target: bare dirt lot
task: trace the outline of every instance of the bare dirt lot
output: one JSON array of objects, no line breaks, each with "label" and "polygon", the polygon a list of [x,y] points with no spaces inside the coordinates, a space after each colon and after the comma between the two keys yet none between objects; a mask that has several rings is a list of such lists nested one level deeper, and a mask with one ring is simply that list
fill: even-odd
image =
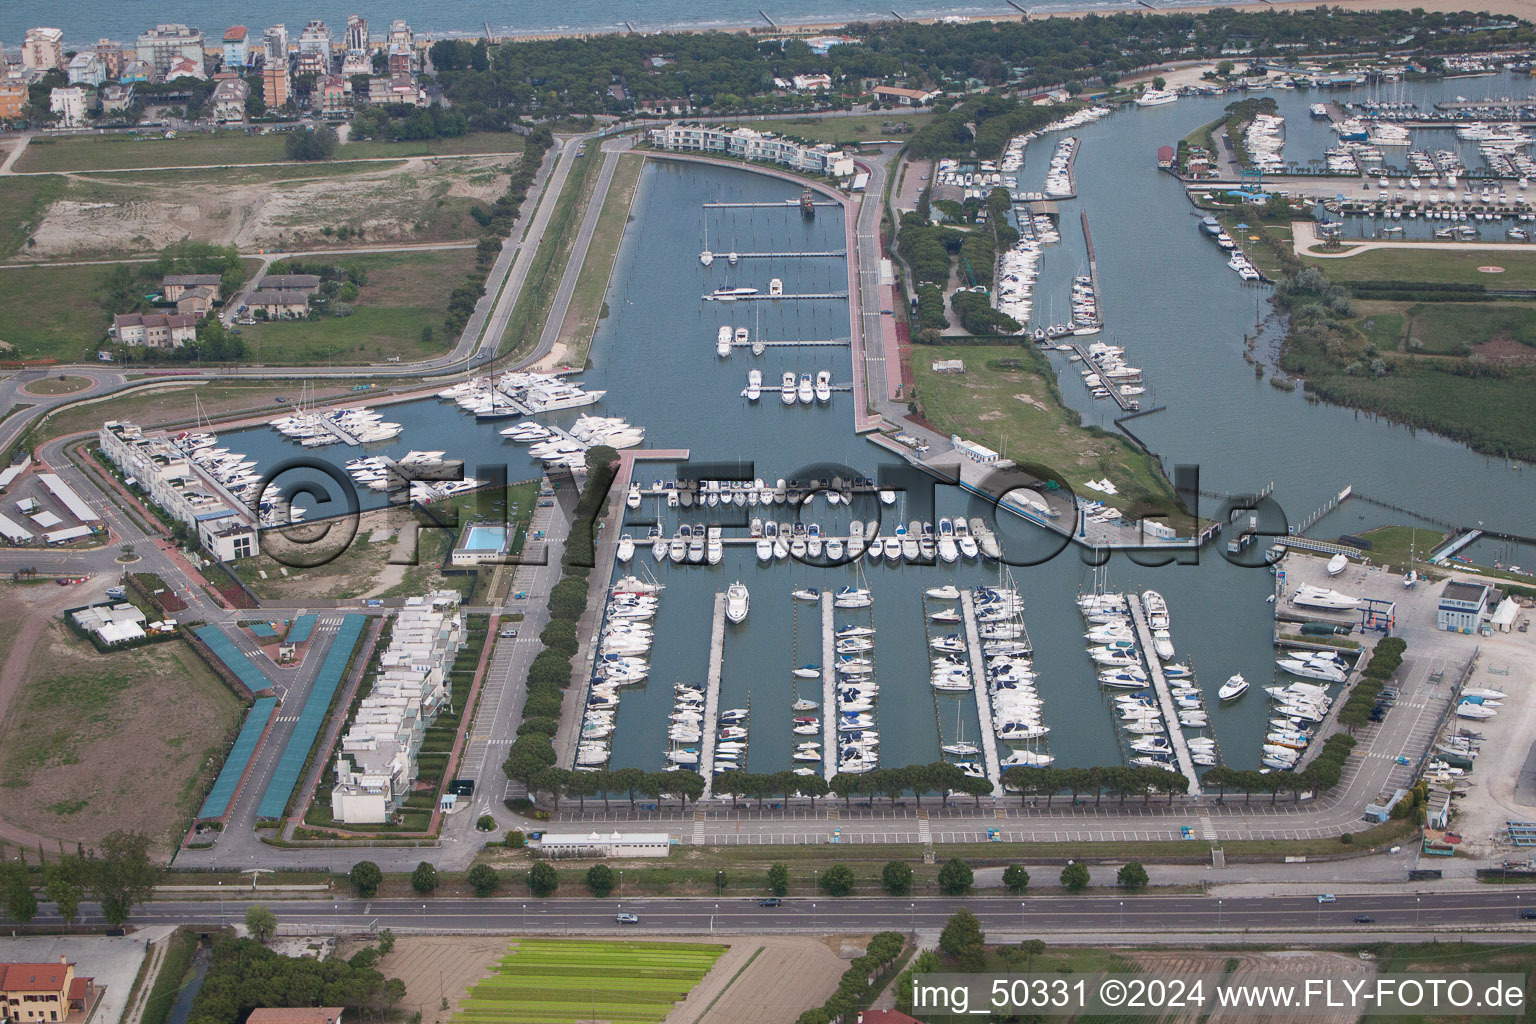
[{"label": "bare dirt lot", "polygon": [[0,730],[0,802],[7,822],[36,834],[90,843],[117,829],[144,831],[163,847],[173,841],[202,790],[198,784],[205,771],[216,770],[227,734],[236,726],[240,704],[231,692],[180,641],[103,655],[53,619],[38,636],[25,662],[25,671]]},{"label": "bare dirt lot", "polygon": [[796,1019],[804,1010],[820,1005],[833,993],[848,963],[837,955],[840,940],[790,936],[767,936],[759,938],[732,939],[729,950],[718,960],[711,971],[667,1017],[665,1024],[775,1024]]},{"label": "bare dirt lot", "polygon": [[[421,1012],[420,1024],[446,1024],[460,1008],[462,1000],[471,985],[487,976],[513,942],[509,937],[425,936],[403,936],[396,939],[395,948],[379,962],[378,969],[387,977],[398,977],[406,984],[406,996],[402,1007],[406,1013]],[[342,950],[349,957],[356,949]],[[447,1000],[448,1009],[443,1009],[443,999]]]},{"label": "bare dirt lot", "polygon": [[420,157],[376,168],[363,163],[355,173],[306,180],[233,183],[214,181],[125,181],[116,176],[71,175],[65,192],[47,208],[26,255],[33,260],[111,253],[155,251],[182,240],[235,245],[243,250],[321,246],[337,240],[341,228],[372,242],[437,241],[462,238],[474,234],[468,211],[473,204],[489,204],[506,189],[505,156],[433,162]]},{"label": "bare dirt lot", "polygon": [[[1149,975],[1226,974],[1233,984],[1256,983],[1284,978],[1298,981],[1313,978],[1355,981],[1376,974],[1377,964],[1344,954],[1319,951],[1290,951],[1229,953],[1196,951],[1138,952],[1133,957]],[[1253,1020],[1252,1015],[1216,1010],[1162,1018],[1169,1022],[1220,1021],[1244,1019]],[[1350,1024],[1358,1014],[1343,1013],[1331,1016],[1294,1016],[1274,1014],[1266,1015],[1264,1019],[1272,1024],[1288,1024],[1292,1021],[1336,1021],[1340,1024]]]}]

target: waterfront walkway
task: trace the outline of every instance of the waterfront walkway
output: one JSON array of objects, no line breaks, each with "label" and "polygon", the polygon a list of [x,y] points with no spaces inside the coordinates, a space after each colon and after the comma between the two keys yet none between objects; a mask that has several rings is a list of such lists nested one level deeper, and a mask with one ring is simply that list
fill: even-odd
[{"label": "waterfront walkway", "polygon": [[713,758],[716,738],[722,670],[727,594],[718,591],[714,596],[709,659],[701,749],[698,768],[704,779],[703,795],[706,799],[711,796],[714,781]]},{"label": "waterfront walkway", "polygon": [[980,728],[980,743],[985,774],[992,784],[994,798],[1003,796],[995,729],[987,686],[986,666],[976,620],[973,591],[966,589],[960,592],[966,640]]},{"label": "waterfront walkway", "polygon": [[829,589],[820,596],[822,655],[821,676],[823,684],[823,748],[824,776],[829,782],[836,773],[838,761],[835,657],[834,652],[834,595]]}]

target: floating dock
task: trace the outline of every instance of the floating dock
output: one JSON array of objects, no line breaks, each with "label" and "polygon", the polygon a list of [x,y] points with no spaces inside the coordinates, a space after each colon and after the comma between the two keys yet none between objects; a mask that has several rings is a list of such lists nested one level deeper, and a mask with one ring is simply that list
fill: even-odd
[{"label": "floating dock", "polygon": [[1141,652],[1149,670],[1160,708],[1163,714],[1180,771],[1189,781],[1188,795],[1197,796],[1201,793],[1201,787],[1165,676],[1154,646],[1155,639],[1146,617],[1139,594],[1127,594],[1126,599],[1138,637]]},{"label": "floating dock", "polygon": [[716,592],[714,600],[710,647],[709,666],[706,686],[702,741],[699,768],[704,780],[703,797],[711,797],[714,777],[713,766],[713,756],[716,739],[724,644],[727,596],[724,592]]},{"label": "floating dock", "polygon": [[783,300],[792,301],[840,300],[845,301],[849,298],[848,293],[782,293],[777,295],[759,292],[755,294],[722,295],[708,294],[700,296],[703,301],[737,302],[742,301],[762,301],[766,300],[777,301]]},{"label": "floating dock", "polygon": [[984,770],[993,787],[993,797],[1003,796],[996,736],[987,684],[986,663],[983,654],[975,613],[973,592],[968,588],[960,592],[967,647],[980,727],[980,740]]},{"label": "floating dock", "polygon": [[773,252],[749,252],[717,253],[709,250],[707,254],[714,260],[725,259],[729,262],[733,262],[732,257],[736,260],[745,259],[800,258],[846,258],[846,250],[830,250],[828,251],[795,251]]},{"label": "floating dock", "polygon": [[831,340],[787,340],[732,342],[732,348],[749,349],[759,344],[765,348],[782,347],[848,347],[850,343],[849,339]]},{"label": "floating dock", "polygon": [[[799,199],[791,199],[777,202],[707,202],[701,205],[706,209],[733,208],[779,208],[799,211],[801,204]],[[841,207],[840,203],[828,201],[813,202],[812,206],[821,207]]]},{"label": "floating dock", "polygon": [[362,442],[344,428],[335,422],[330,417],[322,415],[315,415],[314,420],[315,424],[331,434],[344,444],[355,446],[361,446]]},{"label": "floating dock", "polygon": [[836,688],[834,622],[834,595],[830,590],[820,595],[821,609],[823,707],[823,744],[824,776],[829,782],[836,773],[838,761]]},{"label": "floating dock", "polygon": [[1078,354],[1085,366],[1089,367],[1099,378],[1101,384],[1123,411],[1129,412],[1140,410],[1139,402],[1121,393],[1118,384],[1114,384],[1105,376],[1105,372],[1096,359],[1091,356],[1085,347],[1080,343],[1074,341],[1069,343],[1074,350]]}]

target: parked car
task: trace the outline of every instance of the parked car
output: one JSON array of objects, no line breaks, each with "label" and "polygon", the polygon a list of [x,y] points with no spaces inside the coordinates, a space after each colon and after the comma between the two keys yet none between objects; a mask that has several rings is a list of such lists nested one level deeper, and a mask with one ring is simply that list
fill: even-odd
[{"label": "parked car", "polygon": [[498,634],[500,638],[516,638],[519,632],[515,629],[503,629]]},{"label": "parked car", "polygon": [[105,593],[108,598],[113,599],[121,599],[125,597],[126,593],[124,588],[120,586],[114,586],[107,589]]},{"label": "parked car", "polygon": [[1317,895],[1316,899],[1319,904],[1331,904],[1337,902],[1336,895],[1329,893]]},{"label": "parked car", "polygon": [[553,500],[542,500],[537,503],[537,507],[542,508],[552,507],[555,504]]},{"label": "parked car", "polygon": [[639,917],[631,913],[621,913],[616,916],[616,922],[620,924],[637,924],[639,921]]}]

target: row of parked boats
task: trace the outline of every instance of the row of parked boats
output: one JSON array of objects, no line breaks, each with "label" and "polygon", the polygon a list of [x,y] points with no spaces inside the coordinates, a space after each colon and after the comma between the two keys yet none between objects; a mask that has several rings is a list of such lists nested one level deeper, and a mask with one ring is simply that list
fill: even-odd
[{"label": "row of parked boats", "polygon": [[384,421],[381,414],[367,408],[297,410],[290,414],[272,420],[271,425],[280,433],[306,447],[318,447],[355,441],[360,444],[380,443],[397,437],[404,430],[400,424]]},{"label": "row of parked boats", "polygon": [[1112,389],[1128,399],[1145,393],[1141,369],[1126,363],[1124,346],[1095,342],[1087,348],[1090,363],[1082,370],[1083,382],[1095,399],[1110,398]]},{"label": "row of parked boats", "polygon": [[1079,138],[1069,135],[1059,141],[1053,155],[1045,178],[1044,195],[1050,198],[1066,198],[1075,195],[1075,185],[1073,179],[1073,164],[1079,143]]},{"label": "row of parked boats", "polygon": [[1284,143],[1284,118],[1276,115],[1258,113],[1244,129],[1243,139],[1250,163],[1256,169],[1270,173],[1279,173],[1285,168],[1282,154]]},{"label": "row of parked boats", "polygon": [[423,475],[429,476],[448,467],[444,451],[412,451],[394,460],[382,456],[362,457],[349,460],[345,465],[345,469],[355,482],[365,488],[377,491],[384,491],[404,486],[408,480],[410,500],[422,504],[427,504],[474,490],[486,482],[467,475],[453,480],[418,479]]},{"label": "row of parked boats", "polygon": [[529,445],[529,454],[550,466],[564,466],[575,469],[584,467],[588,449],[601,445],[621,449],[635,447],[643,443],[645,435],[644,428],[633,425],[621,418],[583,415],[567,430],[561,430],[530,421],[524,421],[502,429],[499,434],[514,442]]},{"label": "row of parked boats", "polygon": [[715,739],[709,764],[701,764],[702,754],[703,726],[706,714],[706,695],[703,689],[693,684],[679,682],[674,685],[674,704],[668,718],[668,749],[665,755],[668,771],[691,770],[710,775],[741,769],[746,759],[748,747],[750,708],[725,709],[718,712],[715,721]]},{"label": "row of parked boats", "polygon": [[637,482],[631,483],[626,494],[626,508],[638,509],[646,497],[663,499],[670,508],[686,508],[736,504],[743,507],[775,504],[797,506],[822,496],[830,506],[851,505],[856,498],[876,495],[881,505],[891,506],[897,501],[897,491],[878,488],[873,480],[865,477],[830,477],[806,481],[778,479],[770,485],[762,477],[751,480],[653,480],[646,489]]},{"label": "row of parked boats", "polygon": [[757,558],[763,562],[792,557],[797,559],[825,557],[834,562],[865,557],[871,562],[954,562],[962,558],[972,560],[982,556],[992,559],[1000,558],[1001,550],[995,534],[978,519],[940,518],[936,531],[933,523],[915,520],[908,524],[897,524],[892,535],[880,536],[878,521],[849,521],[847,538],[824,536],[819,524],[766,522],[752,524]]},{"label": "row of parked boats", "polygon": [[587,390],[557,375],[523,371],[509,371],[494,378],[488,377],[470,378],[439,391],[436,397],[454,402],[479,420],[509,419],[521,416],[571,410],[594,404],[607,393],[602,390]]},{"label": "row of parked boats", "polygon": [[[875,636],[872,591],[861,584],[846,586],[833,593],[833,609],[849,617],[836,627],[834,635],[833,692],[834,733],[837,750],[835,772],[863,775],[879,766],[878,693],[874,658]],[[806,723],[804,712],[796,712],[793,727],[802,729]],[[812,741],[801,741],[796,750],[803,755],[812,751],[805,744]],[[807,678],[805,668],[795,669],[795,679]],[[806,592],[796,591],[797,599],[806,600]]]},{"label": "row of parked boats", "polygon": [[[794,373],[788,370],[783,373],[779,392],[782,404],[786,406],[800,405],[824,404],[830,401],[832,393],[831,372],[827,370],[816,371],[814,381],[810,373],[800,375],[798,382]],[[750,402],[757,402],[763,394],[763,375],[761,370],[753,369],[749,371],[747,385],[740,394]]]},{"label": "row of parked boats", "polygon": [[584,711],[575,764],[576,770],[596,770],[606,765],[611,757],[610,742],[618,710],[620,687],[644,683],[649,673],[648,655],[654,641],[653,622],[663,586],[652,579],[624,576],[615,582],[611,588],[597,645],[593,677]]},{"label": "row of parked boats", "polygon": [[233,497],[247,507],[258,505],[257,513],[260,526],[273,526],[289,524],[304,519],[304,508],[291,506],[273,489],[269,492],[260,492],[261,474],[256,472],[257,462],[242,453],[218,446],[218,437],[212,432],[185,432],[170,438],[170,442],[204,473],[215,480]]}]

